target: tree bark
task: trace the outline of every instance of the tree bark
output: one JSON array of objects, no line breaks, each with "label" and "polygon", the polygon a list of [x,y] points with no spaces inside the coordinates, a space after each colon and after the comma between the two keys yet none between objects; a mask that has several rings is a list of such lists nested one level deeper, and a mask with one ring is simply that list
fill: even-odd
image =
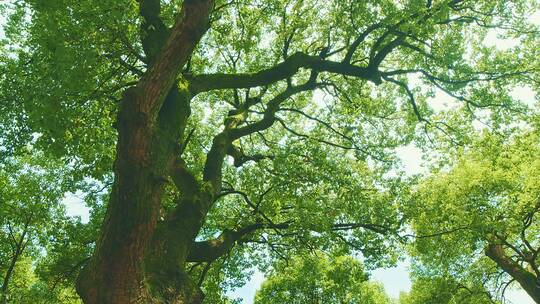
[{"label": "tree bark", "polygon": [[[175,85],[180,70],[185,64],[199,41],[208,28],[210,12],[213,6],[213,0],[186,0],[165,44],[137,85],[127,90],[124,94],[119,111],[117,124],[118,136],[114,169],[115,178],[104,222],[92,259],[80,273],[77,284],[77,290],[85,304],[174,303],[201,303],[202,295],[184,272],[182,256],[178,256],[179,261],[167,261],[174,263],[164,270],[146,267],[147,262],[152,260],[148,255],[164,256],[164,253],[149,249],[154,239],[159,239],[158,233],[164,233],[163,229],[156,229],[165,185],[179,153],[179,144],[190,114],[190,96],[186,84]],[[174,243],[187,251],[196,234],[179,230],[178,234],[190,237],[179,237]],[[167,269],[174,269],[175,283],[167,283],[166,288],[156,287],[160,280],[169,279],[159,273],[169,273]]]},{"label": "tree bark", "polygon": [[486,255],[498,265],[502,269],[518,282],[527,293],[536,303],[540,303],[540,282],[538,277],[537,277],[531,272],[524,268],[507,256],[502,245],[498,244],[494,244],[490,243],[486,249]]}]

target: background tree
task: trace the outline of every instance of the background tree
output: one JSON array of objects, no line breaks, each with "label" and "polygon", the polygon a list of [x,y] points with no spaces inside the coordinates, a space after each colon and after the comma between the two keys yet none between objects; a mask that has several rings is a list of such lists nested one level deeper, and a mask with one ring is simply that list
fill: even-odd
[{"label": "background tree", "polygon": [[58,202],[63,197],[66,187],[62,180],[64,172],[54,163],[40,158],[39,154],[32,157],[25,157],[5,159],[0,168],[0,228],[2,232],[0,236],[0,303],[48,303],[52,302],[72,303],[79,301],[72,284],[51,288],[46,284],[47,280],[39,273],[43,267],[38,263],[43,261],[45,253],[59,241],[57,234],[65,228],[76,223],[64,217],[64,206]]},{"label": "background tree", "polygon": [[[9,2],[4,9],[10,17],[6,26],[6,43],[2,43],[2,119],[7,122],[0,130],[5,153],[15,154],[32,138],[34,147],[66,163],[76,183],[91,177],[105,186],[114,177],[106,203],[96,199],[91,223],[102,222],[92,256],[78,275],[77,291],[85,303],[200,303],[204,297],[199,287],[209,291],[208,276],[226,264],[238,278],[241,269],[291,255],[303,247],[318,248],[346,247],[365,255],[367,268],[395,262],[395,242],[403,221],[396,203],[407,190],[398,177],[387,174],[396,164],[393,150],[410,142],[417,131],[424,132],[426,140],[443,133],[457,143],[469,140],[462,135],[481,107],[500,122],[525,109],[507,93],[516,85],[538,85],[538,32],[527,21],[527,13],[539,7],[534,1],[334,1],[234,1],[192,0],[178,1],[138,0],[70,1],[30,0]],[[520,46],[501,51],[482,44],[488,30],[499,29],[501,36],[520,39]],[[460,102],[458,109],[437,114],[428,106],[436,88]],[[227,265],[226,259],[241,261]]]},{"label": "background tree", "polygon": [[414,251],[425,266],[426,271],[433,273],[438,271],[456,279],[470,275],[483,278],[484,284],[492,289],[497,288],[503,292],[512,281],[518,283],[536,302],[540,301],[540,279],[538,266],[540,249],[540,222],[538,218],[540,192],[538,177],[540,166],[537,156],[540,151],[538,131],[515,132],[510,137],[484,132],[469,149],[460,151],[453,162],[435,170],[433,176],[427,178],[420,184],[413,203],[408,211],[412,219],[414,231],[422,237],[416,239]]},{"label": "background tree", "polygon": [[308,303],[338,303],[387,304],[391,303],[380,283],[371,282],[362,265],[357,259],[349,256],[337,256],[329,255],[319,252],[294,257],[288,261],[281,261],[262,285],[255,298],[255,303],[259,304],[276,303],[293,303],[297,304]]},{"label": "background tree", "polygon": [[400,304],[455,304],[459,303],[466,304],[490,304],[501,303],[492,299],[490,294],[482,284],[471,284],[470,282],[464,283],[458,282],[449,277],[445,278],[430,276],[432,277],[414,278],[410,292],[401,294],[399,300]]}]

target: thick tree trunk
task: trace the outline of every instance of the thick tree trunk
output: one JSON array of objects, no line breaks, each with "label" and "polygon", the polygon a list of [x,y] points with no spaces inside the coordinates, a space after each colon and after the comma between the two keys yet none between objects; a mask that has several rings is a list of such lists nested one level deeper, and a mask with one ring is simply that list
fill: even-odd
[{"label": "thick tree trunk", "polygon": [[507,256],[502,245],[498,244],[489,244],[486,250],[486,255],[521,285],[521,286],[536,303],[540,303],[540,282],[538,277],[537,277],[531,272],[524,268]]},{"label": "thick tree trunk", "polygon": [[164,233],[163,229],[157,229],[164,188],[179,154],[179,144],[190,114],[190,95],[185,84],[175,85],[180,69],[184,66],[196,45],[208,28],[209,16],[213,6],[213,0],[185,0],[179,16],[166,41],[137,85],[127,90],[124,94],[118,116],[118,139],[114,169],[115,177],[106,215],[93,257],[80,274],[77,283],[77,290],[85,304],[174,303],[200,303],[203,295],[184,272],[185,257],[187,253],[176,255],[177,261],[167,259],[168,264],[152,263],[171,254],[163,247],[150,246],[157,239],[162,239],[176,247],[183,249],[178,252],[187,252],[201,225],[195,230],[176,229],[177,235],[168,234],[165,239],[159,235]]},{"label": "thick tree trunk", "polygon": [[[80,278],[78,289],[85,303],[151,303],[151,298],[146,286],[144,270],[144,262],[146,250],[154,234],[160,209],[164,185],[167,179],[169,169],[174,161],[176,148],[174,138],[178,139],[182,130],[168,132],[158,127],[151,127],[147,116],[133,108],[138,97],[135,89],[126,93],[119,113],[118,124],[119,139],[117,146],[117,156],[114,170],[115,179],[105,220],[101,231],[102,235],[96,249],[96,254]],[[172,101],[179,102],[178,92],[175,88],[168,97]],[[177,118],[185,123],[187,113]]]},{"label": "thick tree trunk", "polygon": [[144,116],[132,109],[133,91],[125,94],[118,121],[119,140],[117,146],[117,157],[114,170],[116,176],[102,230],[102,234],[93,258],[80,275],[77,286],[78,293],[85,303],[201,303],[203,296],[199,289],[190,279],[184,270],[188,252],[203,222],[207,209],[202,210],[199,206],[208,206],[212,195],[201,196],[197,188],[191,194],[184,190],[183,199],[176,210],[163,221],[158,223],[164,186],[175,167],[179,149],[178,142],[184,131],[189,113],[189,92],[173,88],[167,97],[154,128],[149,128]]}]

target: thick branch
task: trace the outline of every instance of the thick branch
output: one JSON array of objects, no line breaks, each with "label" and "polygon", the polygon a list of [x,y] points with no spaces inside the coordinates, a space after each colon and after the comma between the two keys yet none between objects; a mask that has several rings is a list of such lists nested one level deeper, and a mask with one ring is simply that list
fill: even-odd
[{"label": "thick branch", "polygon": [[355,39],[348,49],[346,54],[343,60],[344,63],[350,63],[354,54],[362,42],[366,39],[368,35],[374,31],[382,26],[382,23],[378,23],[374,24],[369,27]]},{"label": "thick branch", "polygon": [[370,59],[369,66],[370,70],[376,70],[382,62],[393,50],[399,46],[405,41],[405,37],[403,36],[399,36],[390,42],[381,49],[374,57]]},{"label": "thick branch", "polygon": [[144,18],[140,28],[141,34],[141,41],[148,63],[152,62],[163,46],[164,46],[169,34],[169,30],[160,18],[161,6],[160,0],[139,0],[139,14]]},{"label": "thick branch", "polygon": [[182,66],[187,62],[198,42],[209,27],[209,17],[213,4],[213,0],[191,0],[183,2],[182,9],[169,37],[154,62],[145,74],[138,85],[139,93],[143,95],[138,99],[138,107],[140,112],[148,115],[151,121],[155,118],[166,96],[176,79]]},{"label": "thick branch", "polygon": [[175,185],[182,195],[190,197],[197,193],[199,186],[197,181],[195,177],[186,167],[183,161],[179,160],[175,165],[171,173],[171,176]]},{"label": "thick branch", "polygon": [[235,74],[226,74],[218,73],[214,74],[184,75],[189,81],[192,94],[213,90],[224,89],[245,88],[265,86],[290,77],[297,73],[300,68],[310,69],[317,72],[327,72],[369,80],[375,83],[380,83],[380,78],[377,71],[370,70],[364,67],[357,66],[344,62],[337,62],[323,59],[318,56],[312,56],[301,52],[297,52],[278,65],[255,73]]}]

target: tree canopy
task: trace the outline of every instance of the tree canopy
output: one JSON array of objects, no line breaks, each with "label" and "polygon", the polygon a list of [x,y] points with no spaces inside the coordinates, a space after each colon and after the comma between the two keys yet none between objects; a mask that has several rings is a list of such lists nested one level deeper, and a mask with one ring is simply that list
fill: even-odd
[{"label": "tree canopy", "polygon": [[[294,271],[280,263],[292,258],[297,268],[316,261],[305,252],[359,256],[366,271],[395,264],[407,251],[414,257],[420,277],[440,277],[434,288],[452,289],[458,283],[496,293],[492,277],[478,286],[477,276],[490,269],[504,273],[504,279],[517,281],[538,303],[540,291],[538,269],[538,165],[537,110],[511,93],[517,88],[540,90],[540,32],[531,15],[540,9],[538,1],[400,0],[365,1],[347,0],[8,0],[0,4],[4,33],[0,43],[0,154],[2,192],[0,249],[3,301],[22,290],[37,289],[58,301],[81,301],[85,303],[226,303],[226,291],[244,283],[254,268],[276,273]],[[416,143],[434,162],[432,175],[410,177],[404,172],[395,149]],[[66,216],[62,202],[67,193],[81,196],[91,212],[88,223]],[[514,42],[508,48],[486,43],[491,34],[498,37],[495,43]],[[322,258],[320,272],[340,261]],[[264,286],[279,285],[276,277]]]},{"label": "tree canopy", "polygon": [[378,283],[369,281],[361,263],[352,257],[348,256],[336,256],[317,253],[306,256],[298,256],[276,267],[275,273],[270,275],[257,293],[254,303],[293,303],[297,304],[310,303],[340,303],[385,304],[391,304],[390,300],[386,295],[382,286]]},{"label": "tree canopy", "polygon": [[526,290],[535,288],[539,279],[539,242],[540,228],[538,218],[540,207],[538,184],[540,143],[537,131],[516,132],[509,138],[495,134],[483,133],[469,149],[460,152],[451,168],[439,168],[435,174],[423,181],[409,210],[413,219],[413,227],[420,235],[433,237],[421,237],[415,241],[415,251],[420,258],[428,273],[438,272],[464,278],[471,276],[483,279],[485,285],[503,289],[511,282],[516,281]]},{"label": "tree canopy", "polygon": [[464,284],[447,277],[447,278],[432,276],[431,277],[415,278],[410,293],[401,293],[399,300],[400,304],[451,304],[493,304],[500,303],[492,298],[492,295],[488,292],[482,284],[468,282]]}]

